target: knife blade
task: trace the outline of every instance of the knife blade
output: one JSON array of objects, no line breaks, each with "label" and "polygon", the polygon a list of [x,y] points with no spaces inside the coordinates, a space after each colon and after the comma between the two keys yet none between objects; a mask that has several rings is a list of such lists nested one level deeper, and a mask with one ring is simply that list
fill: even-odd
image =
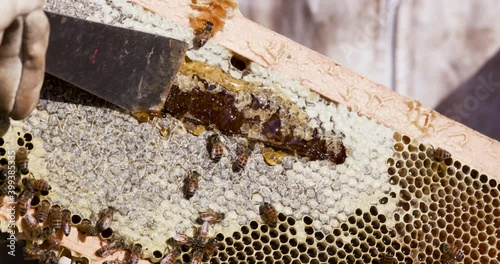
[{"label": "knife blade", "polygon": [[46,58],[46,72],[127,110],[137,110],[142,109],[159,110],[163,107],[173,81],[189,45],[182,41],[139,31],[103,24],[50,12],[46,12],[50,22],[51,30]]}]

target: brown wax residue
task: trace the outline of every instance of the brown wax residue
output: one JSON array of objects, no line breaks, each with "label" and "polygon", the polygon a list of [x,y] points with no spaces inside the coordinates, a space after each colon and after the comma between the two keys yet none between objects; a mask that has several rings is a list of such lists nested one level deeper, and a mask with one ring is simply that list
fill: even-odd
[{"label": "brown wax residue", "polygon": [[[307,126],[307,118],[299,114],[300,109],[281,97],[281,101],[275,100],[278,96],[270,94],[267,99],[264,93],[258,93],[256,89],[259,85],[235,79],[212,66],[198,62],[194,63],[185,63],[181,68],[181,72],[189,75],[178,77],[178,84],[172,87],[164,109],[177,118],[185,122],[204,126],[210,129],[216,129],[226,134],[233,134],[247,137],[250,141],[259,142],[275,150],[291,154],[296,154],[314,160],[330,160],[337,164],[343,163],[346,158],[346,150],[342,142],[342,138],[331,131],[323,131],[318,127],[312,128]],[[254,95],[251,91],[256,91]]]}]

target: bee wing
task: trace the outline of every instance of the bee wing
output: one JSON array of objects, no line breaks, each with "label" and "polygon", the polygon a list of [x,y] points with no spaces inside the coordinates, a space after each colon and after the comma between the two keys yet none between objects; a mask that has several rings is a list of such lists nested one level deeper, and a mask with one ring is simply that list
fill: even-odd
[{"label": "bee wing", "polygon": [[261,204],[259,207],[259,214],[262,215],[265,213],[265,208],[264,204]]}]

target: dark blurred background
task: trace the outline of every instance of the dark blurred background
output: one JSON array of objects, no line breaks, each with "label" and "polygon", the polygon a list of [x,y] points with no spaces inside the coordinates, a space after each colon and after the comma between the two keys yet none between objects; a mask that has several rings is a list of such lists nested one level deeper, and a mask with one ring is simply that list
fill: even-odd
[{"label": "dark blurred background", "polygon": [[427,0],[362,0],[358,1],[340,0],[331,1],[311,0],[240,0],[240,10],[246,17],[321,53],[369,78],[390,88],[402,95],[420,101],[425,105],[490,137],[500,140],[500,76],[498,72],[500,65],[500,29],[495,22],[500,9],[497,0],[474,1],[466,0],[445,0],[441,1]]},{"label": "dark blurred background", "polygon": [[22,248],[26,245],[26,241],[19,241],[16,244],[14,252],[15,252],[15,256],[12,256],[8,254],[10,250],[7,246],[8,241],[7,243],[8,234],[6,233],[0,233],[0,264],[35,264],[39,262],[32,260],[24,260],[24,257]]}]

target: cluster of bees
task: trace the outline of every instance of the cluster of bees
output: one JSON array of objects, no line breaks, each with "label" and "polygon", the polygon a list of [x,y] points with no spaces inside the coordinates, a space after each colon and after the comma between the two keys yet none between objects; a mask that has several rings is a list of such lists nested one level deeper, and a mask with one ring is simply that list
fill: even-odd
[{"label": "cluster of bees", "polygon": [[[247,144],[239,146],[238,150],[238,154],[236,158],[232,164],[232,170],[235,172],[241,172],[245,168],[248,161],[250,157],[254,150],[254,145],[251,143],[247,143]],[[209,155],[210,159],[216,162],[220,161],[221,157],[224,155],[224,151],[225,147],[220,138],[220,134],[213,134],[208,137],[207,144],[207,148]]]},{"label": "cluster of bees", "polygon": [[[219,162],[224,154],[225,147],[220,138],[220,135],[216,134],[213,134],[207,138],[207,149],[210,159],[215,162]],[[186,175],[184,179],[184,185],[183,190],[185,198],[189,199],[194,196],[199,186],[199,180],[201,176],[199,172],[195,171],[192,171]],[[239,149],[239,153],[235,160],[233,161],[232,166],[232,170],[235,172],[241,172],[245,168],[248,161],[253,151],[253,146],[249,144],[247,146],[243,146]]]},{"label": "cluster of bees", "polygon": [[[209,227],[219,223],[224,219],[224,214],[209,210],[205,212],[201,212],[196,222],[202,226],[194,227],[193,238],[183,233],[178,233],[169,240],[174,247],[162,260],[159,264],[170,264],[175,263],[181,252],[181,246],[186,246],[192,248],[192,252],[191,264],[197,264],[213,255],[217,249],[217,242],[214,237],[208,238]],[[218,134],[213,134],[207,138],[207,149],[210,159],[218,163],[224,154],[224,146]],[[200,173],[196,171],[191,171],[185,177],[183,190],[185,199],[189,199],[194,196],[199,186]],[[273,228],[277,227],[278,218],[278,214],[275,208],[270,203],[264,202],[259,208],[259,213],[264,223]],[[253,151],[253,146],[249,145],[241,149],[239,155],[233,163],[232,168],[234,172],[240,172],[246,167],[249,157]]]},{"label": "cluster of bees", "polygon": [[[220,223],[224,218],[224,214],[211,210],[200,212],[199,218],[195,221],[201,226],[194,227],[193,237],[191,237],[183,233],[179,232],[169,239],[169,243],[174,247],[161,261],[160,264],[175,264],[182,251],[181,247],[186,246],[190,248],[192,253],[190,264],[198,264],[211,258],[217,250],[217,240],[213,237],[208,236],[210,226]],[[264,223],[273,228],[277,227],[278,218],[278,214],[274,206],[268,203],[263,203],[259,208],[259,213]]]},{"label": "cluster of bees", "polygon": [[[25,147],[21,147],[16,151],[15,158],[15,166],[0,165],[0,183],[2,183],[0,187],[0,206],[4,205],[3,204],[4,197],[12,193],[19,191],[20,189],[19,183],[21,179],[21,174],[25,175],[29,173],[28,166],[28,151]],[[51,189],[47,182],[43,180],[30,178],[24,178],[22,182],[26,189],[23,193],[20,198],[23,198],[23,202],[29,201],[31,204],[31,200],[34,196],[35,191],[41,192],[44,194],[48,194],[48,191]],[[15,169],[14,179],[7,180],[9,179],[9,171],[13,166]],[[25,212],[27,207],[29,210],[29,205],[23,204],[24,209],[20,209]]]},{"label": "cluster of bees", "polygon": [[137,264],[142,257],[142,245],[136,243],[130,245],[126,243],[124,239],[118,236],[114,235],[110,242],[106,244],[100,248],[94,254],[99,257],[105,258],[111,255],[120,250],[127,250],[131,253],[126,260],[121,260],[117,259],[104,261],[103,264]]},{"label": "cluster of bees", "polygon": [[[161,264],[173,264],[181,252],[179,247],[185,245],[193,248],[191,264],[201,263],[204,258],[209,258],[217,250],[215,238],[207,238],[208,234],[209,226],[219,223],[224,219],[224,214],[210,210],[205,212],[201,212],[197,221],[201,226],[195,228],[194,237],[190,237],[182,233],[178,233],[170,239],[175,247],[161,262]],[[207,149],[210,159],[215,162],[219,162],[224,154],[224,147],[219,134],[213,134],[207,138]],[[277,226],[278,218],[278,214],[275,208],[270,203],[264,202],[259,208],[259,213],[264,223],[273,228]],[[184,178],[184,195],[186,199],[190,199],[198,189],[200,175],[197,171],[192,171]],[[233,163],[232,168],[234,172],[240,172],[246,167],[249,157],[253,151],[253,146],[249,145],[241,149],[239,155]]]},{"label": "cluster of bees", "polygon": [[[16,211],[16,216],[22,217],[22,224],[28,240],[32,241],[32,245],[25,247],[24,252],[26,257],[37,260],[41,263],[58,263],[57,250],[60,250],[60,239],[56,234],[60,229],[67,237],[71,229],[71,212],[68,210],[63,210],[57,205],[51,206],[47,200],[41,200],[34,215],[30,213],[31,205],[35,195],[47,195],[51,188],[47,181],[40,179],[30,178],[21,176],[29,173],[28,164],[28,150],[22,147],[17,150],[15,157],[15,176],[13,180],[3,182],[0,192],[0,201],[3,201],[4,196],[20,191],[22,186],[24,186],[23,190],[17,198]],[[37,243],[42,240],[42,244]]]},{"label": "cluster of bees", "polygon": [[[58,205],[51,206],[47,200],[42,200],[34,215],[28,214],[23,215],[21,211],[19,216],[22,216],[28,232],[27,239],[33,243],[24,249],[26,258],[37,260],[41,263],[58,263],[59,259],[57,253],[61,248],[60,244],[61,242],[59,232],[62,232],[67,237],[71,231],[71,212],[67,209],[63,209]],[[142,256],[142,246],[138,244],[127,245],[123,239],[119,239],[117,235],[114,234],[111,242],[104,245],[95,252],[96,256],[104,258],[119,250],[129,250],[130,254],[127,260],[115,260],[105,261],[104,264],[137,264]],[[99,213],[99,218],[94,226],[89,219],[83,219],[76,227],[79,233],[85,236],[96,236],[100,233],[109,229],[113,220],[113,216],[116,210],[112,207],[108,207]],[[43,243],[38,244],[39,240]]]},{"label": "cluster of bees", "polygon": [[[30,173],[28,167],[29,158],[27,149],[22,147],[17,150],[15,157],[15,180],[10,182],[6,181],[8,173],[5,166],[0,166],[0,180],[4,182],[0,187],[0,201],[3,201],[5,196],[14,190],[22,193],[17,197],[16,212],[16,216],[21,217],[21,224],[27,240],[30,242],[24,249],[25,258],[36,260],[40,263],[55,264],[59,262],[59,255],[61,248],[61,240],[62,236],[69,236],[72,228],[72,212],[68,209],[64,209],[59,205],[53,205],[46,199],[41,200],[32,214],[31,211],[32,202],[36,196],[45,195],[52,189],[50,185],[46,180],[29,177],[21,177]],[[100,233],[110,229],[113,220],[113,216],[116,211],[112,206],[100,211],[98,219],[94,226],[89,219],[83,219],[76,227],[79,232],[85,236],[96,236]],[[114,241],[105,245],[96,251],[96,256],[105,257],[120,249],[131,251],[127,261],[106,261],[105,264],[117,264],[121,263],[132,264],[137,264],[142,255],[142,248],[138,243],[128,247],[121,239],[114,239]]]},{"label": "cluster of bees", "polygon": [[[16,210],[22,219],[22,226],[30,243],[24,250],[26,258],[37,260],[41,263],[53,264],[58,263],[61,246],[61,235],[70,236],[72,224],[70,209],[64,209],[59,205],[53,205],[46,199],[41,200],[33,213],[30,213],[32,202],[36,195],[47,195],[52,188],[46,180],[27,177],[22,178],[22,174],[29,174],[28,165],[28,150],[22,147],[16,153],[16,190],[23,190],[17,199],[17,206]],[[193,253],[191,263],[201,263],[205,259],[211,257],[217,249],[217,241],[212,237],[208,237],[209,227],[219,223],[224,219],[224,214],[209,210],[201,213],[196,222],[201,226],[195,227],[194,236],[190,237],[182,233],[178,233],[170,239],[174,249],[162,259],[161,264],[175,263],[181,252],[181,246],[191,247]],[[105,260],[103,264],[136,264],[142,256],[142,248],[140,244],[127,245],[124,239],[114,233],[112,238],[103,246],[95,252],[96,256],[105,258],[120,250],[129,250],[130,254],[127,260]],[[112,206],[100,211],[99,217],[95,225],[88,219],[84,219],[75,227],[83,236],[96,236],[100,233],[110,228],[113,216],[116,211]],[[218,162],[224,154],[224,146],[218,134],[213,134],[208,139],[207,148],[210,157],[214,162]],[[271,227],[276,227],[278,219],[276,209],[269,203],[264,203],[258,208],[263,221]],[[186,199],[191,198],[197,190],[200,173],[193,171],[186,176],[184,191]],[[249,157],[253,150],[253,146],[246,146],[233,163],[233,171],[238,172],[244,169]],[[0,196],[3,202],[3,196],[7,194],[8,185],[5,181],[0,188]],[[7,170],[2,167],[0,171],[1,175],[7,175]]]},{"label": "cluster of bees", "polygon": [[191,248],[192,253],[191,264],[200,264],[204,259],[208,259],[217,251],[217,242],[215,238],[208,236],[209,231],[209,227],[219,223],[224,219],[224,214],[209,210],[205,212],[201,212],[197,222],[202,224],[199,226],[194,228],[193,236],[192,237],[180,232],[176,233],[169,241],[174,247],[169,254],[164,257],[160,263],[163,264],[174,264],[181,252],[181,247],[184,246]]}]

